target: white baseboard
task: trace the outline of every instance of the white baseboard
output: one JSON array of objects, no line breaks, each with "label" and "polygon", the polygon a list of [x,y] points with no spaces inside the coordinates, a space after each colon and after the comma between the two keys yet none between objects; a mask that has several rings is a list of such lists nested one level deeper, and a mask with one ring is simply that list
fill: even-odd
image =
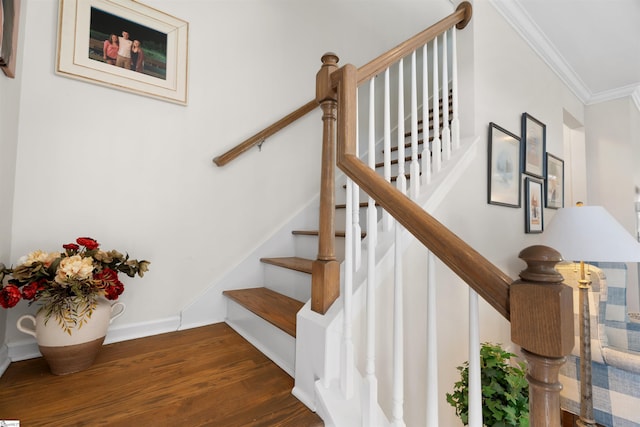
[{"label": "white baseboard", "polygon": [[0,348],[0,377],[2,376],[5,371],[8,367],[11,361],[9,357],[7,344],[3,344]]},{"label": "white baseboard", "polygon": [[[180,325],[180,316],[174,316],[156,321],[135,323],[110,328],[105,339],[106,344],[157,335],[178,330]],[[35,358],[41,356],[35,339],[32,338],[10,343],[4,346],[7,360],[11,362]],[[0,374],[3,370],[3,348],[0,348]]]}]

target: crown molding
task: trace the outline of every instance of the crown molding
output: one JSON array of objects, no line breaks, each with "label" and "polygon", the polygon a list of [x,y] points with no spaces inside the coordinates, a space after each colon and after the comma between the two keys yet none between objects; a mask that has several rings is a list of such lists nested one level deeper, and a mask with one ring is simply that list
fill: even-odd
[{"label": "crown molding", "polygon": [[523,38],[530,46],[582,102],[586,104],[590,101],[592,94],[581,79],[555,47],[548,39],[530,16],[517,0],[490,0],[490,2],[496,9],[506,20]]},{"label": "crown molding", "polygon": [[591,92],[582,80],[565,59],[548,39],[527,12],[517,0],[488,0],[504,18],[523,38],[530,46],[580,100],[586,105],[607,101],[624,97],[631,96],[640,110],[640,86],[634,85],[596,93]]}]

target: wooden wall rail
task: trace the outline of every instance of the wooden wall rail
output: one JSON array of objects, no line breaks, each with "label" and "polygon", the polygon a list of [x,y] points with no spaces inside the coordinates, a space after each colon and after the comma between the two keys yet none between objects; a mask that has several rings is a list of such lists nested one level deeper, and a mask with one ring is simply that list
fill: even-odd
[{"label": "wooden wall rail", "polygon": [[318,105],[315,99],[314,99],[281,119],[263,130],[259,132],[223,154],[214,158],[213,161],[217,166],[221,166],[225,165],[253,147],[258,145],[266,139],[315,109]]}]

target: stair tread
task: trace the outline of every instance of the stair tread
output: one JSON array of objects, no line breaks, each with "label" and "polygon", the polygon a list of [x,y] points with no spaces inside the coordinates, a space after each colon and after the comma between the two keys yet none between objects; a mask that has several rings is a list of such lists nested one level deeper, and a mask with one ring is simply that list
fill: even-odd
[{"label": "stair tread", "polygon": [[261,262],[282,267],[285,268],[311,274],[312,268],[313,260],[299,257],[270,257],[268,258],[261,258]]},{"label": "stair tread", "polygon": [[299,310],[303,307],[304,303],[264,287],[253,288],[223,291],[223,294],[262,318],[295,338],[296,336],[296,317]]}]

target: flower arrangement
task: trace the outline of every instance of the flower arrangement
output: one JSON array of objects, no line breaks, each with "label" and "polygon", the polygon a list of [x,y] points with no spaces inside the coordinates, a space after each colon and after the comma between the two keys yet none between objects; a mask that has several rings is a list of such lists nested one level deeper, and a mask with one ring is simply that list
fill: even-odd
[{"label": "flower arrangement", "polygon": [[[116,300],[125,289],[117,274],[123,273],[130,277],[142,277],[148,269],[150,262],[145,260],[140,261],[132,259],[115,250],[103,251],[95,239],[87,237],[80,237],[73,243],[63,245],[64,252],[46,252],[37,250],[20,259],[18,265],[10,270],[0,263],[0,306],[7,308],[14,307],[21,299],[28,300],[30,305],[38,300],[42,304],[39,310],[45,312],[45,322],[54,316],[62,328],[70,334],[72,327],[80,327],[90,316],[96,306],[98,297],[103,296],[110,300]],[[3,286],[5,276],[9,277],[7,284]]]}]

